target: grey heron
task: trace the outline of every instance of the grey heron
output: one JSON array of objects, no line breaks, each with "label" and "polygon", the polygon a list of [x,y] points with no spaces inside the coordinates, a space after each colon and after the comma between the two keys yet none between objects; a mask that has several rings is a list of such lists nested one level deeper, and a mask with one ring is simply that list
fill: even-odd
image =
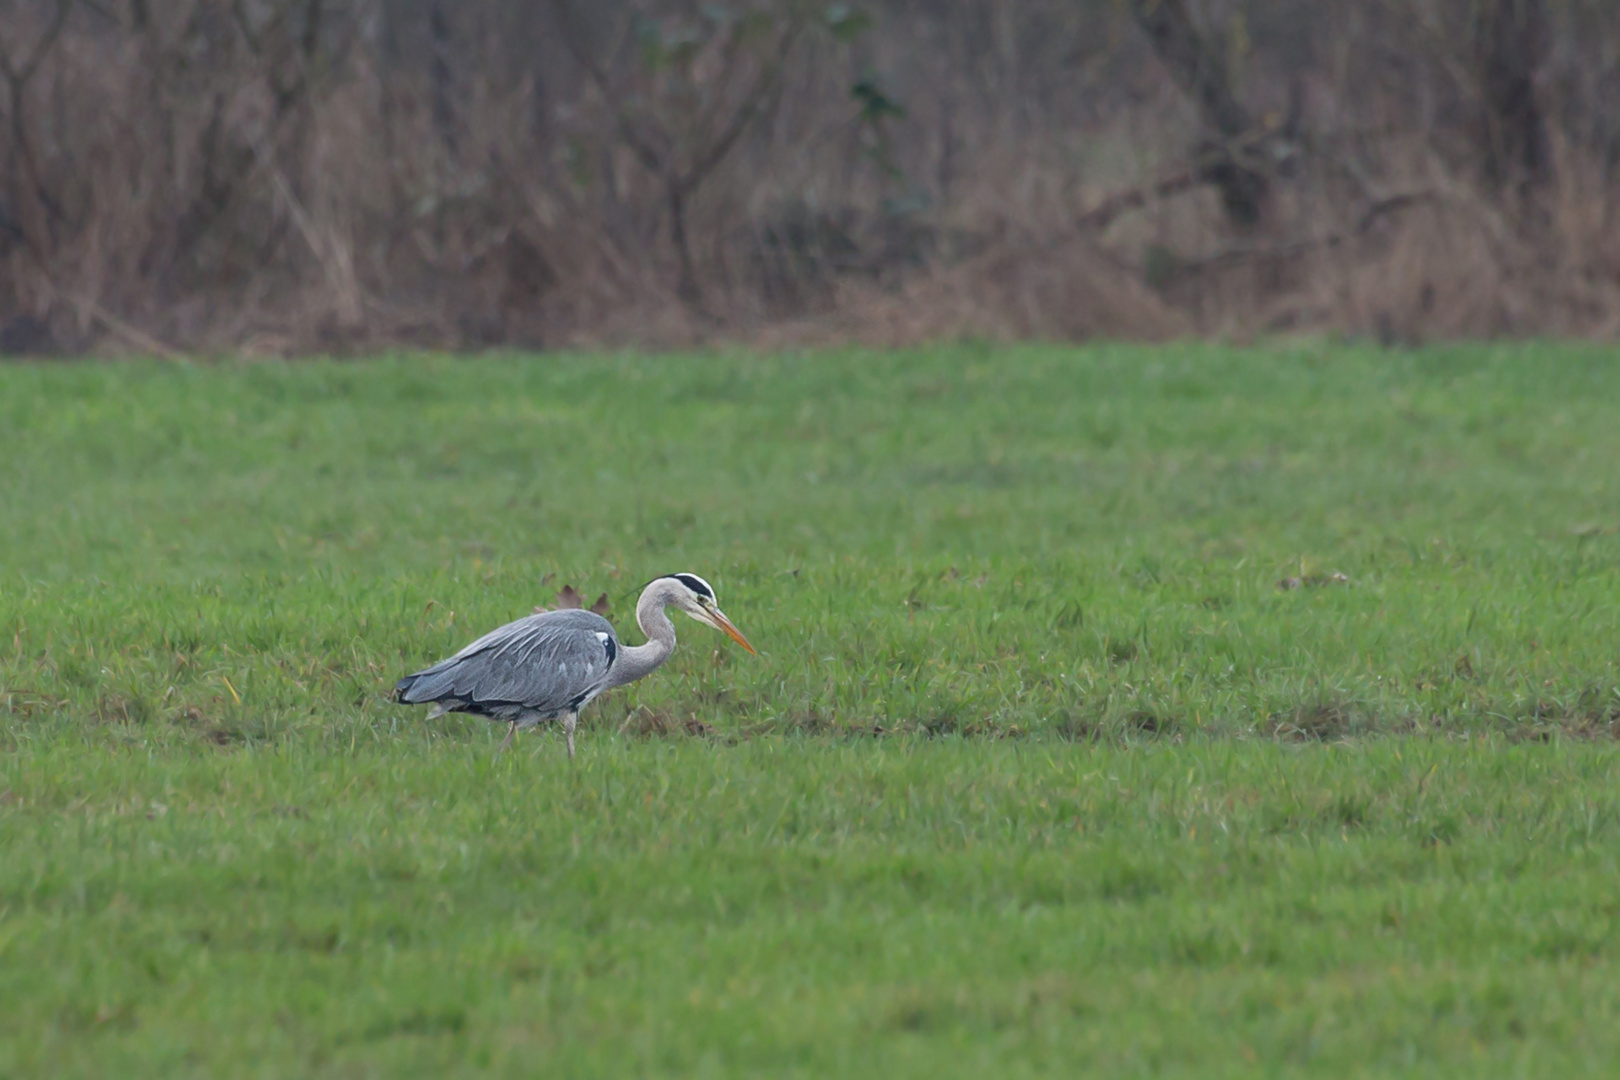
[{"label": "grey heron", "polygon": [[644,588],[636,608],[636,620],[648,640],[640,646],[623,646],[609,621],[594,612],[576,609],[546,611],[516,620],[486,634],[451,657],[399,680],[392,699],[405,704],[432,704],[429,719],[454,711],[483,716],[511,725],[500,750],[507,748],[516,732],[560,717],[570,759],[574,757],[574,737],[579,710],[604,691],[642,678],[666,662],[676,646],[675,629],[665,610],[672,607],[727,634],[751,654],[755,650],[718,607],[712,586],[696,575],[684,572],[657,577]]}]

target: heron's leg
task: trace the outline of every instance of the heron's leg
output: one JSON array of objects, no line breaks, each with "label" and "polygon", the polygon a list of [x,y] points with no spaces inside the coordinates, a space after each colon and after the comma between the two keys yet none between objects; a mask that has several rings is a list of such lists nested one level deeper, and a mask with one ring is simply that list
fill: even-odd
[{"label": "heron's leg", "polygon": [[514,719],[510,724],[509,730],[506,737],[503,741],[497,752],[497,757],[509,747],[518,728],[518,722]]},{"label": "heron's leg", "polygon": [[563,718],[563,724],[566,740],[568,757],[571,761],[575,755],[575,733],[578,717],[576,712],[567,712]]}]

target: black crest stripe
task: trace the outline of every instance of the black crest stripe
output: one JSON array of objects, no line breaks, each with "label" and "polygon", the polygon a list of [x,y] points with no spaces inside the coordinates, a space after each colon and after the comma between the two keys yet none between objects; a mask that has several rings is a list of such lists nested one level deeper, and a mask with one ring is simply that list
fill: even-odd
[{"label": "black crest stripe", "polygon": [[688,573],[677,573],[669,575],[679,581],[694,592],[710,599],[714,599],[714,595],[711,589],[700,579]]}]

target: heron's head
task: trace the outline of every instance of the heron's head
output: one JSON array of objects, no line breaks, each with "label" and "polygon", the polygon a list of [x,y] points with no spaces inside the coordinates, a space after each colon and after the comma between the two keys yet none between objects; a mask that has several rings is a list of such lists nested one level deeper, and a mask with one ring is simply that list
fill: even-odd
[{"label": "heron's head", "polygon": [[755,650],[718,607],[713,589],[705,580],[694,574],[683,572],[666,575],[662,580],[672,583],[670,590],[671,603],[689,616],[726,634],[752,654]]}]

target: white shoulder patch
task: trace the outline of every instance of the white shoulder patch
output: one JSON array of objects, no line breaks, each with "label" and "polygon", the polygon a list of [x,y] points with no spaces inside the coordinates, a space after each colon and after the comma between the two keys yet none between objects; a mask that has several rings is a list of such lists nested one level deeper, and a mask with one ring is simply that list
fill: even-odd
[{"label": "white shoulder patch", "polygon": [[599,642],[605,645],[609,639],[609,635],[604,632],[596,632],[596,635],[599,640]]}]

